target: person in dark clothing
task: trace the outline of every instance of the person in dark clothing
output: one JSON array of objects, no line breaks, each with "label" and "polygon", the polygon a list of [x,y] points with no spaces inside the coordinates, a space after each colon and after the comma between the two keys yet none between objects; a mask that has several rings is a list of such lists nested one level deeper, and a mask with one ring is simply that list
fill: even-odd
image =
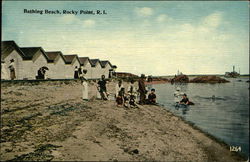
[{"label": "person in dark clothing", "polygon": [[151,89],[151,93],[148,95],[147,104],[156,104],[156,98],[155,89]]},{"label": "person in dark clothing", "polygon": [[146,95],[147,91],[146,90],[144,81],[145,79],[145,75],[143,74],[142,73],[141,77],[138,82],[138,87],[139,89],[138,90],[140,94],[140,97],[139,104],[143,105],[144,104],[145,104]]},{"label": "person in dark clothing", "polygon": [[74,75],[74,79],[78,79],[79,77],[78,71],[78,67],[76,66],[75,65]]},{"label": "person in dark clothing", "polygon": [[116,98],[117,106],[123,106],[124,104],[124,103],[125,89],[123,88],[122,87],[118,93],[117,97]]},{"label": "person in dark clothing", "polygon": [[12,59],[11,58],[9,67],[10,71],[10,76],[11,80],[14,80],[16,77],[14,63],[14,59]]},{"label": "person in dark clothing", "polygon": [[45,75],[46,71],[42,66],[41,68],[39,68],[38,72],[37,70],[38,75],[37,79],[45,79]]},{"label": "person in dark clothing", "polygon": [[182,99],[179,103],[179,104],[183,104],[188,105],[189,103],[189,99],[188,99],[186,94],[183,94],[183,98]]},{"label": "person in dark clothing", "polygon": [[82,79],[83,75],[82,69],[81,65],[78,69],[78,78]]},{"label": "person in dark clothing", "polygon": [[107,95],[108,97],[107,93],[106,84],[107,83],[105,79],[105,75],[102,75],[101,81],[100,79],[97,84],[98,84],[99,90],[101,97],[103,100],[107,100]]}]

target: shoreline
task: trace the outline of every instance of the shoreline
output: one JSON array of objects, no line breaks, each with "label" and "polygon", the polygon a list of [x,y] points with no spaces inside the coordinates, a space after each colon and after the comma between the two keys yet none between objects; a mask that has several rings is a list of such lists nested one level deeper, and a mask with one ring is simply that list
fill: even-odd
[{"label": "shoreline", "polygon": [[[88,102],[83,102],[80,98],[81,94],[79,82],[59,82],[44,82],[34,85],[30,83],[16,86],[8,86],[1,84],[1,118],[3,121],[1,128],[3,135],[1,138],[1,160],[45,160],[51,158],[51,160],[121,160],[166,160],[177,161],[196,160],[222,161],[226,160],[235,161],[239,160],[243,162],[246,158],[237,153],[229,151],[228,145],[207,133],[180,117],[174,114],[162,106],[143,105],[138,109],[131,109],[117,108],[113,101],[106,101],[96,100],[92,97],[95,95],[93,85],[90,86],[91,100]],[[110,83],[107,88],[111,90],[114,88],[113,83]],[[86,153],[85,159],[79,155]],[[96,153],[103,150],[104,154]],[[14,138],[15,137],[22,137],[22,139]]]},{"label": "shoreline", "polygon": [[[226,149],[230,150],[230,145],[226,143],[226,142],[221,139],[220,139],[209,133],[203,130],[197,126],[193,122],[185,120],[183,117],[173,114],[172,112],[168,110],[163,106],[164,107],[160,106],[161,107],[170,113],[174,115],[173,116],[177,117],[178,118],[183,121],[183,122],[187,124],[194,129],[198,131],[206,136],[211,139],[218,143],[223,147],[228,148]],[[246,160],[248,159],[247,155],[244,154],[239,152],[231,152],[234,156],[238,156],[240,158],[244,158],[242,159]]]}]

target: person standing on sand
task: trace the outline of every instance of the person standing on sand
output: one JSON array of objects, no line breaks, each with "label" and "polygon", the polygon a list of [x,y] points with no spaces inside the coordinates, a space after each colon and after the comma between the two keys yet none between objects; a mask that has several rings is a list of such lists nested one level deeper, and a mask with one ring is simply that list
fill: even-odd
[{"label": "person standing on sand", "polygon": [[88,85],[87,81],[84,77],[84,76],[87,72],[87,70],[83,70],[83,75],[81,79],[82,87],[82,99],[86,101],[88,101]]},{"label": "person standing on sand", "polygon": [[137,92],[137,88],[135,84],[135,81],[132,79],[131,78],[130,84],[128,86],[127,92],[129,96],[129,102],[133,105],[135,105],[135,103],[138,98],[136,96]]},{"label": "person standing on sand", "polygon": [[5,61],[1,61],[1,79],[6,80],[4,79],[8,79],[8,73],[6,67]]},{"label": "person standing on sand", "polygon": [[145,104],[146,95],[147,91],[146,90],[144,80],[145,80],[145,76],[146,75],[142,74],[138,82],[138,85],[139,89],[138,90],[140,94],[140,97],[139,104],[143,105],[144,104]]},{"label": "person standing on sand", "polygon": [[124,88],[123,83],[122,85],[122,80],[119,80],[117,85],[116,83],[116,90],[115,88],[116,92],[115,97],[118,97],[118,95],[121,89]]},{"label": "person standing on sand", "polygon": [[135,81],[132,79],[130,82],[129,86],[128,84],[128,89],[127,90],[128,94],[133,95],[135,96],[137,91],[137,88],[135,84]]},{"label": "person standing on sand", "polygon": [[106,87],[106,83],[107,83],[105,79],[105,75],[102,75],[101,80],[99,80],[97,84],[98,84],[99,91],[101,96],[101,99],[106,100],[107,100],[107,96],[108,96]]},{"label": "person standing on sand", "polygon": [[78,72],[78,68],[79,67],[75,66],[74,75],[74,79],[78,79],[79,77]]},{"label": "person standing on sand", "polygon": [[83,74],[82,70],[83,72],[82,67],[81,65],[78,69],[78,78],[82,79],[80,78],[84,75]]},{"label": "person standing on sand", "polygon": [[10,62],[10,64],[8,68],[10,69],[10,76],[11,80],[14,80],[16,78],[15,71],[14,63],[14,59],[11,59]]}]

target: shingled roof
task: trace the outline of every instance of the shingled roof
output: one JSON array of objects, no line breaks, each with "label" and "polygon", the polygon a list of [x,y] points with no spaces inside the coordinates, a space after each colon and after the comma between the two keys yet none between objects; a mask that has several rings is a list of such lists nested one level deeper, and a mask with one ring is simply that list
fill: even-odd
[{"label": "shingled roof", "polygon": [[85,65],[86,60],[87,61],[91,62],[90,61],[89,57],[79,57],[79,60],[81,65]]},{"label": "shingled roof", "polygon": [[104,67],[108,64],[112,67],[111,63],[107,60],[102,60],[104,61],[100,61],[102,68],[106,68]]},{"label": "shingled roof", "polygon": [[94,67],[96,66],[97,62],[99,62],[101,64],[99,59],[90,59],[91,66]]},{"label": "shingled roof", "polygon": [[1,44],[1,57],[2,55],[6,55],[6,56],[10,54],[13,50],[15,50],[19,53],[22,58],[24,58],[24,53],[20,50],[19,46],[14,42],[16,41],[2,41]]},{"label": "shingled roof", "polygon": [[76,58],[79,62],[80,64],[80,61],[77,55],[78,54],[72,54],[70,55],[63,55],[63,56],[65,60],[66,65],[67,64],[71,64],[75,57],[76,57]]},{"label": "shingled roof", "polygon": [[45,52],[45,53],[47,56],[50,62],[54,62],[56,57],[59,56],[61,56],[64,61],[65,62],[66,62],[64,57],[63,56],[62,52],[60,51],[47,51],[49,52]]},{"label": "shingled roof", "polygon": [[40,47],[24,47],[22,48],[23,47],[20,48],[23,53],[24,53],[26,61],[27,60],[31,60],[36,53],[37,52],[40,50]]},{"label": "shingled roof", "polygon": [[24,58],[25,60],[29,60],[33,59],[34,55],[40,50],[43,55],[47,61],[47,62],[51,62],[50,61],[48,57],[45,53],[45,52],[42,47],[22,47],[20,48],[21,50],[24,54]]}]

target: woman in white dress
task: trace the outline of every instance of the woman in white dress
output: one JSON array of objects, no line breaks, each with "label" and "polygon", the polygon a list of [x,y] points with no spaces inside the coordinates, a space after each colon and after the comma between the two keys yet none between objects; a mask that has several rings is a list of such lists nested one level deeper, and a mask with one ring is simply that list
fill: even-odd
[{"label": "woman in white dress", "polygon": [[6,80],[7,80],[9,75],[8,74],[6,67],[6,65],[4,61],[1,61],[1,79]]},{"label": "woman in white dress", "polygon": [[88,101],[89,100],[88,95],[88,85],[87,81],[84,77],[84,76],[87,72],[87,70],[83,70],[82,79],[81,77],[82,87],[82,99],[86,101]]},{"label": "woman in white dress", "polygon": [[14,59],[12,59],[11,58],[9,67],[10,71],[10,79],[13,80],[16,78],[15,67],[14,63]]}]

